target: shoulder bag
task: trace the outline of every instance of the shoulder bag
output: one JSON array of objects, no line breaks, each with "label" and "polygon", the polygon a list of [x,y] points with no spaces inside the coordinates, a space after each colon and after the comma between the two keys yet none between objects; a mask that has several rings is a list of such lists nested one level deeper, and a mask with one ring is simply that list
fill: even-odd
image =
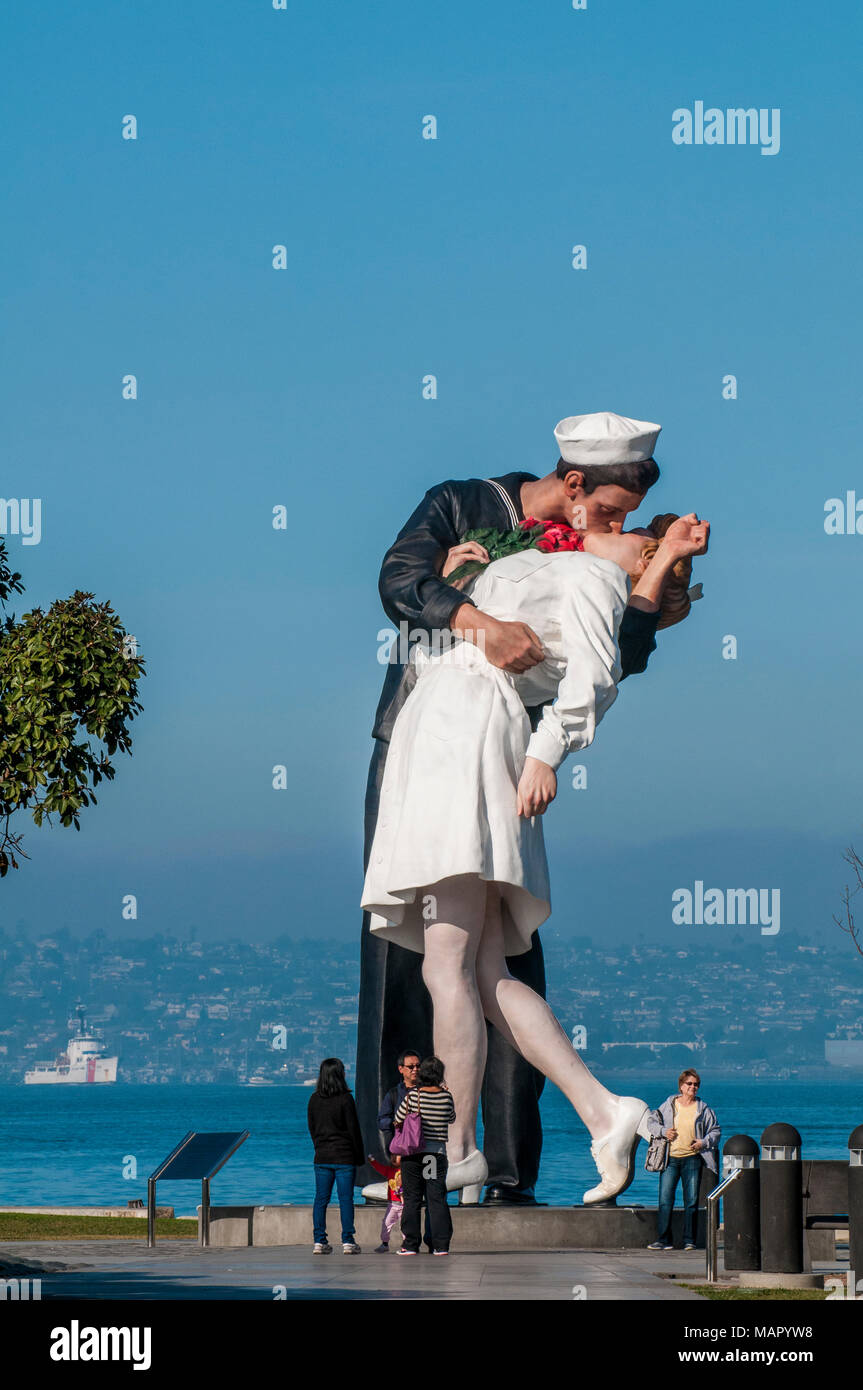
[{"label": "shoulder bag", "polygon": [[[390,1152],[403,1156],[409,1156],[424,1151],[424,1141],[418,1088],[410,1092],[407,1098],[408,1102],[408,1110],[402,1123],[395,1127],[393,1139],[390,1145]],[[415,1097],[416,1103],[416,1112],[411,1111],[411,1102]]]},{"label": "shoulder bag", "polygon": [[670,1141],[664,1134],[652,1137],[649,1144],[644,1166],[646,1171],[659,1173],[665,1170],[668,1164]]}]

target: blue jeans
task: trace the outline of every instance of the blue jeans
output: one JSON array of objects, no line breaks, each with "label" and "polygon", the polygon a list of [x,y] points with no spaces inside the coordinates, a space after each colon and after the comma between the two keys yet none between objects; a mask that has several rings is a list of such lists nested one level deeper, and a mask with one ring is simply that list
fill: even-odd
[{"label": "blue jeans", "polygon": [[334,1183],[337,1188],[342,1230],[341,1237],[343,1243],[354,1243],[354,1212],[353,1193],[356,1171],[356,1165],[314,1164],[316,1190],[313,1208],[314,1243],[327,1243],[326,1214]]},{"label": "blue jeans", "polygon": [[680,1158],[670,1157],[667,1166],[660,1174],[658,1216],[658,1241],[671,1244],[672,1215],[678,1179],[682,1179],[684,1210],[684,1244],[695,1241],[699,1188],[703,1160],[699,1154]]}]

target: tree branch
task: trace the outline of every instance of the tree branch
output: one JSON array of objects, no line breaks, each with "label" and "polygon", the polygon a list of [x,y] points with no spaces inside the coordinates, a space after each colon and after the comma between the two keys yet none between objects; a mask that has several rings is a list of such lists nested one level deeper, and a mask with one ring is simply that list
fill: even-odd
[{"label": "tree branch", "polygon": [[856,880],[856,886],[852,887],[846,884],[841,895],[844,911],[841,916],[833,915],[833,920],[840,929],[851,937],[853,943],[859,954],[863,957],[863,944],[860,924],[856,922],[852,901],[863,888],[863,859],[852,846],[846,849],[842,859],[853,869]]}]

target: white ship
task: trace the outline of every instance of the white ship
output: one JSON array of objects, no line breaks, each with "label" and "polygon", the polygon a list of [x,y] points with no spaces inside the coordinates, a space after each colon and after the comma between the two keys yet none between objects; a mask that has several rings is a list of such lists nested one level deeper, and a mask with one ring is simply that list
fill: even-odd
[{"label": "white ship", "polygon": [[76,1011],[79,1032],[69,1039],[66,1052],[59,1054],[53,1063],[36,1063],[33,1068],[25,1073],[24,1084],[76,1084],[116,1082],[118,1058],[105,1056],[106,1045],[94,1031],[86,1027],[84,1006],[78,1005]]}]

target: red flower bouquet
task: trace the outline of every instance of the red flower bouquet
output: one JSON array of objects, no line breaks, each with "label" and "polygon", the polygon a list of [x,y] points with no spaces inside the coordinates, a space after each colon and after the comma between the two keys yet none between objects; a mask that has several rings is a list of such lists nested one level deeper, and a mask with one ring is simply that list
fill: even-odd
[{"label": "red flower bouquet", "polygon": [[[546,552],[583,550],[583,537],[566,523],[555,521],[543,521],[528,516],[515,530],[503,531],[492,528],[481,528],[468,531],[462,539],[466,541],[474,541],[483,546],[489,555],[490,562],[527,549],[536,549]],[[470,559],[446,577],[448,583],[479,573],[486,568],[486,563]]]},{"label": "red flower bouquet", "polygon": [[540,521],[532,517],[525,519],[519,528],[532,530],[537,527],[541,527],[541,532],[532,547],[545,552],[564,551],[583,551],[583,536],[564,522]]}]

